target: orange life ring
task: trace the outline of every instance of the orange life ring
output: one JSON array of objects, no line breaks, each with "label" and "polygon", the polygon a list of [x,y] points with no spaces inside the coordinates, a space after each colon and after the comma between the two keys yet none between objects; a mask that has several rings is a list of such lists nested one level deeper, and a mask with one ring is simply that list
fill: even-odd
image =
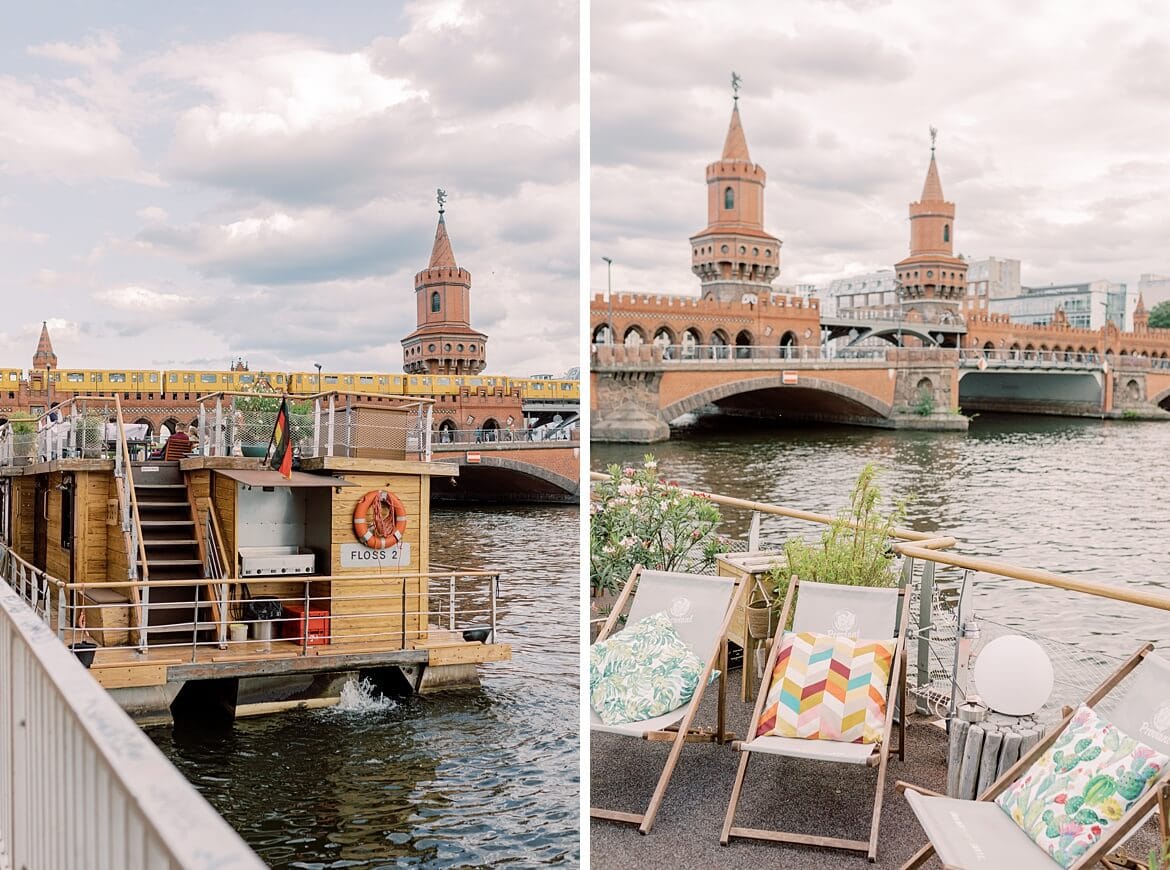
[{"label": "orange life ring", "polygon": [[[371,548],[381,550],[401,543],[406,528],[407,514],[403,502],[395,494],[382,490],[374,490],[367,493],[359,502],[354,511],[353,520],[354,532],[359,541]],[[372,506],[375,510],[372,531],[367,515]],[[389,510],[389,517],[384,519],[381,512],[384,504]],[[388,521],[393,524],[393,529],[388,531]]]}]

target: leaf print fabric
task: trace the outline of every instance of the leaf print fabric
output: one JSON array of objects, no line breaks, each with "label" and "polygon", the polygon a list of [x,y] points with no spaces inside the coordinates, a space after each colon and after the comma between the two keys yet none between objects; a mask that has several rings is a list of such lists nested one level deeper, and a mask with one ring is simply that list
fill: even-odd
[{"label": "leaf print fabric", "polygon": [[590,647],[590,703],[605,724],[613,725],[639,721],[665,714],[687,703],[694,693],[705,666],[678,635],[666,613],[661,611]]},{"label": "leaf print fabric", "polygon": [[1168,757],[1132,738],[1090,708],[1082,705],[1060,737],[1015,783],[996,799],[996,803],[1042,848],[1063,867],[1068,867],[1103,836],[1108,826],[1122,817],[1140,798],[1170,761]]}]

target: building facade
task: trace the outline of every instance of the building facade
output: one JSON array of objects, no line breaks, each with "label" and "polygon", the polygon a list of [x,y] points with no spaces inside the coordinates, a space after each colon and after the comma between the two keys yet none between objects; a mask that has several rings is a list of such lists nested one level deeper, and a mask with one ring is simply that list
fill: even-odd
[{"label": "building facade", "polygon": [[1058,309],[1062,311],[1070,326],[1098,330],[1110,321],[1123,331],[1133,326],[1126,285],[1103,280],[1041,287],[1023,287],[1018,295],[987,299],[985,309],[988,313],[1006,315],[1012,322],[1041,326],[1052,323]]}]

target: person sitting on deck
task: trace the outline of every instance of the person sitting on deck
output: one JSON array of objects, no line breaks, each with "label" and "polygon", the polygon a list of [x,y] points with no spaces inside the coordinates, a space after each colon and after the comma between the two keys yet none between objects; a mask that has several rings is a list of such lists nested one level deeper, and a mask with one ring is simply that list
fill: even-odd
[{"label": "person sitting on deck", "polygon": [[194,447],[194,443],[184,430],[178,430],[168,438],[162,447],[151,454],[150,459],[161,460],[171,460],[184,458],[189,455]]}]

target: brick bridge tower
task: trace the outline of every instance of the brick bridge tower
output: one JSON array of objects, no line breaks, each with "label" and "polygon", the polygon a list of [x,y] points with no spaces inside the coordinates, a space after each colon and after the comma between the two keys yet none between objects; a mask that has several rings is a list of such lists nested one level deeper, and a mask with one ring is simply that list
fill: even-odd
[{"label": "brick bridge tower", "polygon": [[935,157],[935,139],[937,131],[931,127],[931,157],[920,201],[909,205],[911,232],[909,255],[895,265],[903,314],[909,316],[911,309],[929,320],[946,316],[957,317],[960,304],[965,295],[967,263],[953,254],[955,205],[944,198]]},{"label": "brick bridge tower", "polygon": [[721,158],[707,166],[708,219],[706,228],[689,239],[692,249],[692,270],[700,279],[703,298],[739,302],[745,294],[757,294],[771,291],[771,283],[779,274],[781,240],[764,231],[764,192],[766,173],[760,165],[752,163],[738,109],[739,78],[733,74],[734,104]]},{"label": "brick bridge tower", "polygon": [[470,273],[456,264],[445,224],[444,211],[446,193],[438,191],[439,215],[429,266],[414,277],[417,308],[417,328],[402,340],[405,372],[415,374],[467,375],[480,373],[486,365],[486,335],[470,328]]}]

